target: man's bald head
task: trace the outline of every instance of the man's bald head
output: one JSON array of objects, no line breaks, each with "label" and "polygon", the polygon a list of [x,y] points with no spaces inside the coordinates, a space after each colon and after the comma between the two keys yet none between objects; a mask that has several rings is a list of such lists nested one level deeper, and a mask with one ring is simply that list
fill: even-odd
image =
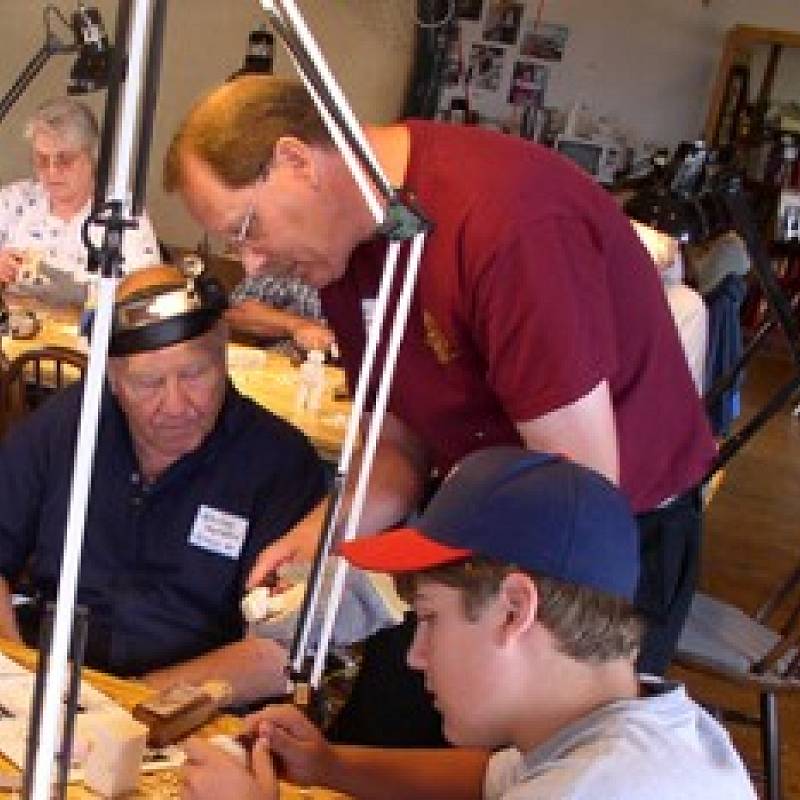
[{"label": "man's bald head", "polygon": [[127,300],[139,293],[152,291],[156,292],[160,290],[167,291],[184,286],[186,282],[185,274],[177,266],[166,264],[161,264],[146,267],[136,270],[126,275],[118,284],[115,295],[115,302]]},{"label": "man's bald head", "polygon": [[329,146],[332,142],[321,118],[305,87],[299,81],[272,76],[247,75],[222,85],[195,104],[173,137],[164,162],[164,188],[169,192],[182,189],[184,160],[187,154],[193,155],[209,166],[218,178],[229,188],[239,188],[255,181],[266,164],[270,162],[277,141],[283,137],[293,137],[307,144]]}]

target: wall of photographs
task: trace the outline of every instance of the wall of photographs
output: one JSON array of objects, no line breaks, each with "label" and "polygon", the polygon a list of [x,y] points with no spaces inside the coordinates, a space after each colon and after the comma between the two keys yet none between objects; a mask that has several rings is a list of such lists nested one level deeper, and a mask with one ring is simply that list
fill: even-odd
[{"label": "wall of photographs", "polygon": [[440,98],[438,116],[445,120],[474,122],[532,138],[539,138],[544,121],[544,110],[551,73],[568,54],[569,27],[554,20],[542,19],[542,0],[519,2],[513,0],[456,0],[455,7],[457,26],[448,43],[447,61]]}]

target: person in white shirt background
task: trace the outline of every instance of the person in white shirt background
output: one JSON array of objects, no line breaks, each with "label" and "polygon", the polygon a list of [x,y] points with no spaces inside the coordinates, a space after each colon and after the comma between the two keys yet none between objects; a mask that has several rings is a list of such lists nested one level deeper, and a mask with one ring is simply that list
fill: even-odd
[{"label": "person in white shirt background", "polygon": [[[83,289],[88,281],[87,252],[81,237],[82,226],[91,209],[99,144],[98,124],[91,110],[84,104],[70,98],[54,98],[41,105],[26,125],[25,136],[30,144],[34,178],[17,181],[0,188],[0,283],[14,283],[41,271],[58,287]],[[137,228],[125,231],[123,250],[125,271],[160,262],[156,238],[149,220],[142,214]]]},{"label": "person in white shirt background", "polygon": [[708,343],[708,312],[702,295],[684,283],[684,260],[678,240],[635,220],[631,220],[634,229],[651,256],[661,276],[667,301],[674,320],[692,377],[699,394],[703,395],[706,390],[705,362]]}]

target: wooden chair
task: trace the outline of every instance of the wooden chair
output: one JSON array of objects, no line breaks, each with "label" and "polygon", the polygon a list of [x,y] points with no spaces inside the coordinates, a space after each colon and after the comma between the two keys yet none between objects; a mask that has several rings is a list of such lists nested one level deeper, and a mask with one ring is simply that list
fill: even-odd
[{"label": "wooden chair", "polygon": [[39,349],[34,349],[21,354],[12,360],[0,374],[0,436],[19,419],[32,410],[53,392],[83,377],[87,366],[87,356],[79,351],[59,346],[46,346]]},{"label": "wooden chair", "polygon": [[756,718],[725,710],[720,715],[732,721],[756,724],[760,727],[765,793],[765,800],[781,800],[781,758],[777,699],[780,694],[800,691],[800,565],[767,603],[751,616],[734,606],[699,592],[695,595],[686,625],[677,648],[675,663],[690,670],[694,670],[740,686],[746,686],[758,692],[760,701],[760,715]]}]

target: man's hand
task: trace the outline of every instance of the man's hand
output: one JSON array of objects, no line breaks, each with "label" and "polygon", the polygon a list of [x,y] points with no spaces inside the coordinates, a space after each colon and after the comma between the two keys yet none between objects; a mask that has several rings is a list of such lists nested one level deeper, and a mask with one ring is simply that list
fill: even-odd
[{"label": "man's hand", "polygon": [[282,777],[296,784],[307,786],[312,785],[323,786],[330,785],[336,761],[334,749],[324,738],[315,726],[293,705],[284,704],[268,706],[244,719],[246,730],[265,742],[276,761]]},{"label": "man's hand", "polygon": [[261,551],[251,569],[247,579],[247,588],[251,589],[263,584],[269,576],[275,574],[281,565],[304,561],[309,562],[313,559],[319,540],[328,498],[326,497],[323,501],[292,529],[282,537]]},{"label": "man's hand", "polygon": [[19,269],[24,262],[25,256],[24,251],[13,248],[4,248],[0,250],[0,283],[11,283],[16,280]]},{"label": "man's hand", "polygon": [[272,764],[272,759],[264,739],[257,739],[250,755],[251,768],[250,772],[234,758],[216,746],[198,739],[190,739],[185,748],[187,759],[180,773],[183,800],[278,800],[279,794],[278,784]]},{"label": "man's hand", "polygon": [[332,331],[327,326],[322,323],[303,320],[293,329],[293,338],[296,344],[305,350],[319,350],[325,352],[333,345],[335,340]]},{"label": "man's hand", "polygon": [[[416,508],[422,495],[429,470],[427,451],[406,425],[388,412],[385,416],[377,451],[370,476],[366,503],[360,518],[357,533],[373,533],[397,525]],[[251,589],[265,582],[266,577],[284,563],[312,560],[319,542],[329,498],[325,498],[320,504],[283,537],[260,553],[248,576],[246,588]],[[342,496],[336,524],[343,526],[349,515],[351,485],[358,474],[357,458],[361,455],[357,454],[350,468],[348,484]]]}]

